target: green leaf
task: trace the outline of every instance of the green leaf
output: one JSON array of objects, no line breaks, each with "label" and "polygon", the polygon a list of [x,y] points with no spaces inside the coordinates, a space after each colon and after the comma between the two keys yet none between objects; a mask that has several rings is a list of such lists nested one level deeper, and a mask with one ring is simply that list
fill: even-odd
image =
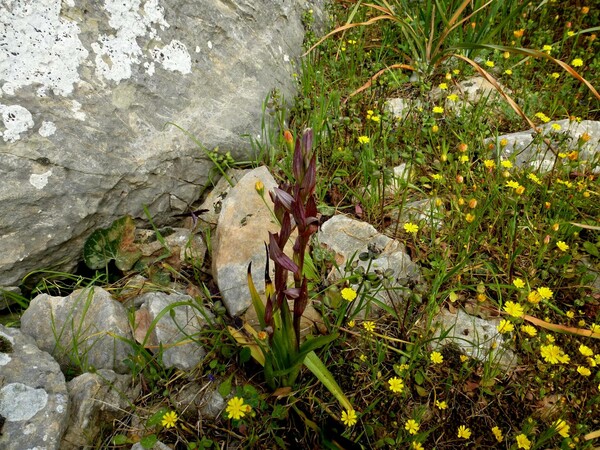
[{"label": "green leaf", "polygon": [[335,397],[343,408],[347,410],[353,409],[352,405],[339,386],[330,372],[319,358],[314,352],[309,352],[306,356],[303,363],[323,384]]},{"label": "green leaf", "polygon": [[600,258],[600,251],[599,251],[597,246],[592,243],[588,241],[585,241],[582,245],[586,252],[595,257]]},{"label": "green leaf", "polygon": [[118,435],[113,436],[112,441],[113,445],[124,445],[130,443],[129,438],[128,440],[127,436],[120,434],[116,434]]},{"label": "green leaf", "polygon": [[144,449],[152,449],[158,441],[157,435],[154,434],[146,436],[140,440],[140,443]]},{"label": "green leaf", "polygon": [[427,390],[421,386],[417,385],[415,385],[415,389],[416,389],[418,395],[422,397],[427,397],[429,394],[428,390]]},{"label": "green leaf", "polygon": [[156,426],[160,424],[162,420],[164,415],[168,412],[168,408],[162,407],[164,408],[161,408],[155,413],[150,417],[147,419],[146,424],[147,427],[152,427]]},{"label": "green leaf", "polygon": [[251,359],[251,355],[252,353],[249,347],[242,347],[239,354],[239,362],[240,364],[244,364],[250,360]]},{"label": "green leaf", "polygon": [[232,386],[232,382],[233,374],[231,374],[228,378],[219,385],[218,390],[219,394],[224,398],[228,396],[231,392]]},{"label": "green leaf", "polygon": [[266,327],[265,316],[265,307],[260,296],[257,291],[253,282],[251,268],[251,261],[247,271],[247,281],[251,297],[252,303],[258,318],[261,329],[263,329]]},{"label": "green leaf", "polygon": [[419,385],[423,384],[424,380],[424,376],[421,370],[420,370],[416,372],[414,378],[416,384]]},{"label": "green leaf", "polygon": [[114,221],[109,228],[96,230],[85,242],[83,251],[84,261],[88,267],[95,270],[105,268],[111,260],[115,260],[116,266],[121,270],[125,271],[131,269],[141,256],[141,251],[134,242],[135,234],[135,224],[133,220],[129,215]]}]

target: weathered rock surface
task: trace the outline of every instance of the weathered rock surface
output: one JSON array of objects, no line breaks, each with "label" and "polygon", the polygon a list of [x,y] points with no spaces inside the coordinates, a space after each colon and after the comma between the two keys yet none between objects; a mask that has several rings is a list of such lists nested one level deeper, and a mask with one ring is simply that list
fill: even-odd
[{"label": "weathered rock surface", "polygon": [[225,399],[219,394],[218,389],[220,382],[215,380],[211,381],[209,380],[205,383],[199,383],[198,380],[194,380],[175,391],[171,397],[171,401],[174,407],[188,420],[193,422],[199,419],[215,419],[223,410],[226,404]]},{"label": "weathered rock surface", "polygon": [[[546,172],[551,170],[557,157],[548,147],[542,138],[548,138],[560,152],[567,152],[574,150],[579,152],[578,161],[586,161],[591,170],[596,173],[600,172],[600,166],[597,162],[600,158],[600,122],[596,121],[584,120],[580,122],[565,119],[546,123],[538,127],[542,130],[541,137],[532,129],[526,131],[502,135],[492,140],[487,140],[495,143],[502,157],[507,159],[514,155],[516,165],[528,167]],[[559,131],[553,130],[553,125],[561,127]],[[508,144],[504,146],[499,145],[504,139]],[[560,139],[561,145],[556,145]]]},{"label": "weathered rock surface", "polygon": [[[179,302],[198,304],[187,294],[169,294],[162,292],[149,292],[138,297],[134,302],[143,304],[136,313],[135,335],[138,342],[144,342],[156,351],[161,343],[163,348],[162,361],[166,368],[176,367],[182,370],[192,370],[204,357],[206,352],[198,341],[198,335],[207,322],[213,318],[212,314],[201,306],[195,307],[188,305],[173,305]],[[149,327],[160,314],[161,316],[153,329]],[[146,337],[148,331],[150,335]]]},{"label": "weathered rock surface", "polygon": [[33,339],[17,329],[0,326],[0,415],[3,420],[0,436],[0,448],[7,450],[39,449],[58,450],[60,446],[60,440],[67,426],[68,416],[68,398],[66,382],[58,364],[49,354],[38,349]]},{"label": "weathered rock surface", "polygon": [[67,385],[70,405],[70,412],[69,425],[62,439],[61,450],[74,450],[94,448],[94,441],[100,433],[103,426],[110,426],[115,420],[119,420],[126,416],[128,410],[141,391],[140,386],[132,386],[130,375],[117,375],[114,371],[102,369],[94,373],[85,373],[69,381]]},{"label": "weathered rock surface", "polygon": [[[200,148],[175,126],[164,126],[171,121],[188,130],[209,151],[216,147],[247,159],[251,141],[242,135],[258,136],[261,125],[262,105],[269,92],[276,88],[286,100],[292,99],[297,85],[294,77],[304,35],[301,17],[305,3],[298,0],[281,1],[255,0],[200,2],[193,0],[112,0],[98,1],[48,0],[41,2],[4,2],[0,12],[0,105],[0,177],[0,286],[15,286],[28,271],[45,267],[68,271],[76,265],[84,241],[91,232],[126,214],[144,219],[143,206],[147,204],[156,224],[163,225],[174,213],[186,210],[202,192],[212,166]],[[319,0],[309,7],[320,11],[323,2]]]},{"label": "weathered rock surface", "polygon": [[402,231],[403,225],[409,222],[424,224],[439,229],[442,225],[445,212],[443,205],[437,206],[435,199],[426,199],[422,200],[418,200],[407,203],[403,206],[399,218],[396,213],[391,215],[391,223],[385,230],[387,234],[392,235],[398,231]]},{"label": "weathered rock surface", "polygon": [[[483,362],[489,362],[492,368],[499,367],[506,371],[516,368],[517,362],[517,356],[511,348],[511,342],[496,330],[501,319],[491,319],[487,320],[468,314],[459,308],[455,314],[443,308],[433,320],[435,329],[434,338],[431,342],[433,348],[437,349],[449,344],[457,345],[462,353]],[[434,339],[446,332],[448,334],[442,339]]]},{"label": "weathered rock surface", "polygon": [[246,310],[251,304],[251,300],[247,284],[247,273],[248,265],[252,260],[252,271],[254,275],[254,281],[259,292],[264,292],[264,281],[265,255],[264,242],[268,242],[268,232],[277,232],[279,227],[255,189],[255,182],[260,181],[264,184],[266,202],[273,208],[268,192],[278,186],[266,167],[262,166],[253,170],[242,177],[222,201],[217,228],[213,243],[213,275],[219,287],[224,304],[230,315],[235,316]]},{"label": "weathered rock surface", "polygon": [[[372,225],[341,215],[337,215],[325,222],[317,234],[317,241],[325,248],[335,253],[336,262],[340,270],[334,268],[328,279],[335,280],[352,274],[344,271],[346,263],[352,259],[355,264],[355,268],[362,268],[365,272],[376,274],[384,284],[386,288],[382,287],[373,297],[387,305],[398,305],[421,280],[419,267],[412,262],[403,245],[398,241],[379,233]],[[360,260],[360,253],[368,253],[372,256],[370,260]],[[380,310],[373,303],[371,311]]]},{"label": "weathered rock surface", "polygon": [[21,330],[34,338],[39,348],[52,354],[64,370],[70,367],[104,369],[114,370],[118,373],[127,373],[130,369],[124,362],[131,352],[131,346],[124,339],[131,341],[133,337],[130,327],[126,309],[102,288],[96,287],[75,291],[67,297],[56,297],[42,294],[33,299],[21,319]]}]

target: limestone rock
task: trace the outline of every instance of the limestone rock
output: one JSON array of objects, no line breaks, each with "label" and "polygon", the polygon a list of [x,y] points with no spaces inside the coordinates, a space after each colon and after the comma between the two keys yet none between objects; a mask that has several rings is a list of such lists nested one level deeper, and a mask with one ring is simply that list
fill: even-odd
[{"label": "limestone rock", "polygon": [[96,369],[110,369],[120,373],[128,373],[129,367],[123,362],[131,353],[131,346],[123,340],[133,340],[126,309],[106,291],[99,286],[75,291],[67,297],[57,297],[41,294],[33,299],[21,319],[21,330],[35,339],[39,348],[52,354],[64,370],[72,366],[85,372],[90,365]]},{"label": "limestone rock", "polygon": [[[319,17],[323,2],[252,0],[201,2],[194,0],[113,0],[99,1],[48,0],[24,2],[4,2],[0,12],[0,112],[0,177],[0,230],[0,286],[15,286],[32,269],[49,268],[68,271],[76,265],[84,240],[93,231],[127,214],[145,220],[142,206],[146,205],[158,227],[172,220],[173,213],[184,212],[198,199],[213,169],[204,151],[218,148],[238,159],[248,159],[251,149],[249,136],[260,136],[264,101],[273,90],[278,90],[280,102],[293,99],[298,84],[292,75],[298,71],[304,33],[302,22],[303,8],[311,7]],[[197,145],[170,121],[190,132],[203,147]]]},{"label": "limestone rock", "polygon": [[404,224],[409,222],[425,224],[434,228],[440,229],[442,225],[445,210],[442,205],[437,206],[435,199],[426,199],[422,200],[418,200],[405,204],[402,208],[399,219],[396,214],[391,216],[391,223],[385,230],[388,235],[393,235],[397,231],[402,231]]},{"label": "limestone rock", "polygon": [[221,211],[223,201],[227,196],[232,187],[236,185],[243,176],[247,174],[251,170],[245,169],[231,169],[227,171],[227,178],[222,176],[208,194],[199,208],[207,211],[201,214],[201,223],[206,224],[200,228],[210,227],[212,232],[213,230],[217,226],[219,215]]},{"label": "limestone rock", "polygon": [[[335,280],[352,274],[345,271],[345,264],[351,260],[355,262],[356,267],[377,275],[384,284],[382,288],[373,296],[387,305],[396,305],[404,300],[413,288],[421,282],[420,270],[405,251],[404,244],[379,233],[372,225],[341,215],[337,215],[325,222],[317,234],[317,241],[325,248],[335,253],[336,262],[340,270],[334,269],[330,275],[329,280]],[[359,259],[360,253],[369,253],[373,256],[371,261]],[[379,309],[372,303],[371,310],[376,313]]]},{"label": "limestone rock", "polygon": [[235,316],[246,310],[251,303],[247,282],[247,273],[248,265],[252,260],[252,272],[254,276],[254,282],[259,292],[264,292],[264,282],[265,254],[264,243],[268,241],[268,232],[277,232],[280,228],[255,189],[255,183],[261,180],[265,189],[265,199],[272,209],[273,205],[267,192],[278,186],[266,167],[262,166],[246,174],[236,185],[222,202],[217,228],[213,243],[213,274],[223,298],[223,302],[230,315]]},{"label": "limestone rock", "polygon": [[[180,302],[196,303],[190,296],[183,294],[169,294],[162,292],[149,292],[139,297],[136,301],[143,304],[136,314],[135,334],[138,342],[143,342],[148,332],[151,332],[146,342],[156,349],[160,343],[163,347],[162,360],[166,368],[176,367],[182,370],[192,370],[204,357],[206,352],[198,341],[198,334],[201,330],[214,316],[203,307],[199,306],[197,308],[187,305],[171,306],[175,303]],[[148,329],[149,325],[162,313],[154,329]],[[143,315],[148,316],[142,323],[137,320]]]},{"label": "limestone rock", "polygon": [[141,390],[139,386],[131,386],[131,375],[117,375],[114,371],[102,369],[94,373],[85,373],[69,381],[67,385],[70,403],[70,416],[68,428],[62,439],[61,450],[69,450],[90,449],[94,448],[94,441],[100,433],[103,427],[112,424],[114,420],[119,420],[127,415],[127,411],[134,400],[138,397]]},{"label": "limestone rock", "polygon": [[200,417],[205,420],[208,419],[215,419],[225,407],[226,403],[224,398],[219,394],[218,389],[220,382],[219,380],[208,381],[205,385],[196,380],[192,380],[190,383],[185,385],[176,391],[171,398],[172,403],[177,410],[181,412],[182,416],[191,421],[195,421]]},{"label": "limestone rock", "polygon": [[[432,341],[432,348],[438,349],[447,344],[456,344],[462,353],[483,362],[490,362],[493,366],[500,367],[503,371],[515,369],[517,363],[517,356],[511,348],[511,342],[496,330],[501,319],[484,319],[470,315],[460,309],[454,314],[443,308],[432,322],[436,329]],[[444,339],[436,339],[444,332],[448,332]]]},{"label": "limestone rock", "polygon": [[[600,166],[597,162],[600,158],[600,121],[584,120],[580,122],[565,119],[546,123],[539,126],[542,132],[540,137],[533,129],[526,131],[501,135],[494,139],[487,139],[486,142],[494,142],[502,158],[508,159],[514,156],[516,165],[520,167],[527,167],[544,172],[550,171],[555,163],[556,156],[547,146],[541,137],[548,138],[552,143],[556,143],[560,134],[566,134],[567,138],[565,142],[560,145],[560,152],[568,152],[572,150],[579,151],[578,159],[585,162],[595,174],[600,172]],[[553,125],[561,126],[559,131],[554,131]],[[504,139],[508,144],[504,146],[499,145]],[[582,139],[585,133],[587,141]]]},{"label": "limestone rock", "polygon": [[190,229],[184,228],[175,228],[170,230],[171,232],[163,236],[166,247],[157,239],[155,231],[151,230],[138,230],[138,235],[141,239],[140,248],[143,256],[160,255],[168,251],[173,255],[177,257],[178,261],[190,263],[196,267],[201,267],[204,261],[205,255],[207,248],[201,235],[193,233]]},{"label": "limestone rock", "polygon": [[32,338],[24,334],[20,330],[0,325],[0,417],[4,420],[0,435],[0,448],[8,450],[18,450],[38,448],[56,450],[60,448],[60,440],[67,426],[68,418],[68,398],[66,382],[58,364],[49,354],[39,349]]}]

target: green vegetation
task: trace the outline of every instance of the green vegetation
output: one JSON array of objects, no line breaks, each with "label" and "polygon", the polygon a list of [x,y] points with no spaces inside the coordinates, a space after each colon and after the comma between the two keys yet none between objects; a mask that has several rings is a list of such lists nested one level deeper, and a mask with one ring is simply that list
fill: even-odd
[{"label": "green vegetation", "polygon": [[[582,150],[592,136],[583,133],[577,142],[569,142],[562,125],[554,124],[549,133],[536,135],[532,147],[547,155],[548,167],[524,166],[502,135],[564,118],[572,125],[586,119],[599,120],[600,44],[597,38],[600,11],[580,2],[383,0],[370,2],[336,2],[331,11],[335,31],[319,41],[311,32],[299,79],[299,95],[288,126],[297,137],[312,128],[314,155],[295,158],[287,137],[263,133],[265,141],[253,143],[283,182],[299,182],[310,173],[301,202],[304,214],[294,218],[303,240],[292,260],[280,252],[291,233],[290,215],[299,212],[283,206],[302,191],[279,192],[274,212],[283,230],[270,238],[269,253],[277,268],[275,286],[268,286],[267,311],[253,291],[253,302],[263,329],[242,334],[225,314],[194,263],[179,261],[176,271],[164,256],[143,265],[147,276],[160,269],[164,277],[183,279],[197,286],[198,303],[213,305],[214,327],[198,339],[209,351],[197,373],[183,375],[166,370],[142,345],[133,365],[135,376],[144,380],[145,394],[135,412],[146,421],[134,427],[122,424],[97,447],[110,448],[141,440],[148,447],[157,439],[186,449],[221,448],[237,443],[245,448],[382,448],[429,449],[478,448],[527,449],[563,448],[592,449],[600,443],[600,295],[597,276],[600,271],[600,209],[597,168],[599,161]],[[326,216],[341,212],[367,222],[404,244],[413,261],[420,265],[425,283],[411,292],[402,308],[386,308],[381,318],[363,317],[378,290],[390,288],[383,274],[358,270],[352,261],[340,269],[346,276],[331,286],[323,282],[334,263],[316,249],[302,267],[318,212]],[[431,322],[440,309],[463,310],[484,319],[498,319],[496,329],[516,352],[520,364],[512,371],[503,370],[493,354],[481,361],[451,345],[436,347]],[[222,381],[217,390],[230,400],[214,424],[187,417],[170,398],[189,379],[208,387],[217,376]],[[85,252],[98,270],[113,259],[132,265],[141,257],[126,236],[110,234],[116,226],[132,234],[132,224],[125,219],[108,230],[98,230]],[[286,299],[294,299],[302,311],[309,300],[322,314],[327,333],[301,345],[296,312],[282,307]],[[458,84],[479,73],[495,88],[475,102],[464,101]],[[300,367],[319,364],[326,363],[328,386]],[[407,101],[403,114],[393,115],[387,100],[398,96]],[[427,199],[423,216],[406,213],[406,204]],[[293,293],[281,287],[289,270],[295,275]],[[331,395],[335,383],[344,394]],[[405,163],[401,176],[392,169]],[[278,330],[268,338],[260,332]],[[375,259],[370,253],[355,258]]]}]

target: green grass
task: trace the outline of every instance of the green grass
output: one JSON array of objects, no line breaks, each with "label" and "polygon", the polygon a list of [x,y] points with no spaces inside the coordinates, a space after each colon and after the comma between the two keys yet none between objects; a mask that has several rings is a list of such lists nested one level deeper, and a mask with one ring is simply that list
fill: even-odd
[{"label": "green grass", "polygon": [[[474,15],[446,38],[436,57],[406,38],[407,26],[420,29],[416,36],[429,36],[432,20],[438,33],[445,21],[430,11],[407,24],[382,19],[367,26],[352,26],[329,37],[303,58],[299,92],[289,125],[295,136],[312,127],[318,160],[316,198],[322,214],[342,213],[368,222],[406,245],[407,251],[422,270],[424,285],[414,287],[402,307],[388,309],[380,318],[364,320],[341,296],[350,285],[359,293],[352,303],[366,309],[379,288],[393,289],[380,273],[356,270],[353,263],[341,268],[346,277],[330,287],[324,280],[333,260],[321,251],[314,253],[310,295],[314,306],[322,312],[328,333],[340,335],[319,354],[352,404],[353,411],[342,411],[334,397],[305,370],[291,388],[270,391],[260,368],[226,331],[231,322],[223,313],[216,293],[199,280],[199,300],[219,311],[214,329],[201,337],[209,352],[199,371],[185,376],[165,370],[151,354],[140,348],[135,377],[144,381],[144,397],[136,403],[137,420],[124,420],[96,446],[112,449],[143,438],[149,446],[156,438],[180,448],[221,448],[236,444],[248,448],[412,448],[591,449],[600,445],[600,292],[592,288],[594,276],[590,268],[600,272],[600,217],[598,176],[590,171],[600,161],[582,161],[575,142],[575,154],[557,129],[551,170],[544,172],[516,166],[514,159],[500,157],[505,144],[497,136],[530,128],[527,121],[503,99],[486,98],[471,107],[452,108],[449,90],[441,90],[441,99],[434,100],[431,93],[444,82],[449,88],[480,70],[457,55],[467,55],[502,84],[526,117],[538,126],[543,119],[600,120],[599,101],[590,88],[551,60],[499,49],[506,47],[548,51],[596,88],[600,85],[600,44],[597,38],[600,9],[583,10],[578,2],[527,3],[517,15],[508,7],[480,20]],[[462,353],[457,345],[447,345],[433,352],[432,320],[441,308],[462,309],[478,317],[503,319],[502,331],[518,357],[517,369],[505,372],[492,356],[480,361]],[[216,383],[221,393],[243,400],[242,406],[200,423],[179,411],[170,396],[191,380],[204,387]],[[292,156],[283,139],[264,124],[262,141],[253,144],[275,174],[292,174]],[[382,11],[353,1],[332,6],[333,28],[368,21]],[[441,225],[429,219],[405,219],[406,204],[427,198]],[[386,98],[403,97],[418,102],[403,119],[394,118],[386,107]],[[402,163],[409,165],[409,176],[396,180],[392,168]],[[197,268],[183,264],[181,278],[193,281]],[[438,10],[457,11],[458,1],[438,1]],[[167,429],[163,414],[175,410],[180,418]],[[418,78],[408,69],[383,69],[419,62]],[[277,122],[283,123],[281,107],[277,101]],[[379,73],[368,88],[352,95]],[[318,41],[311,33],[306,49]],[[403,18],[402,8],[395,8],[395,17]]]}]

